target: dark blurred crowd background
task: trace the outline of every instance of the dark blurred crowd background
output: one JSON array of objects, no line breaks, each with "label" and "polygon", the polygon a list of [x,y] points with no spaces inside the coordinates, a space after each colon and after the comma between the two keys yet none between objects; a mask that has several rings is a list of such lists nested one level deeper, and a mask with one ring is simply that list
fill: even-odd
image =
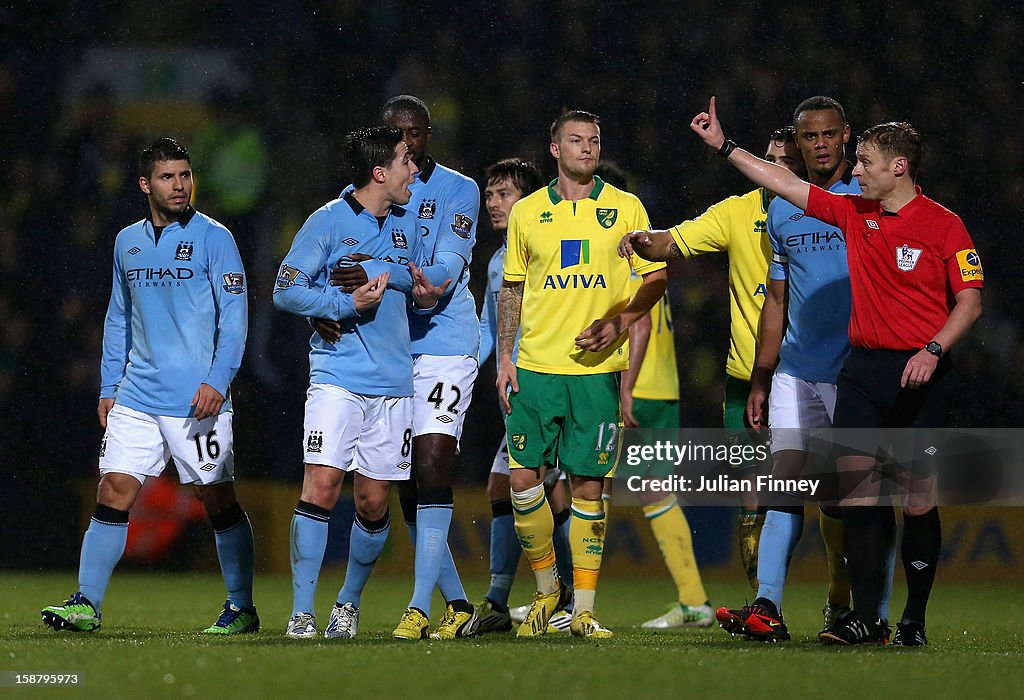
[{"label": "dark blurred crowd background", "polygon": [[[109,295],[112,245],[118,230],[148,214],[137,184],[136,153],[157,136],[174,135],[191,148],[198,207],[232,229],[248,269],[251,328],[244,366],[234,384],[237,474],[241,477],[300,481],[302,411],[307,380],[308,325],[273,309],[270,295],[276,267],[305,217],[346,185],[337,154],[344,133],[375,121],[379,106],[394,93],[418,94],[432,109],[435,158],[479,181],[487,164],[514,154],[534,159],[553,176],[546,127],[565,108],[585,108],[602,116],[604,158],[619,162],[658,228],[693,217],[723,197],[752,189],[739,175],[704,151],[687,128],[714,93],[727,134],[758,154],[802,98],[823,93],[843,102],[855,134],[877,121],[912,121],[927,138],[921,183],[926,193],[960,214],[974,238],[986,268],[985,316],[955,353],[963,371],[956,425],[1008,428],[1024,424],[1020,297],[1024,287],[1020,256],[1024,103],[1021,6],[989,0],[825,4],[552,0],[548,3],[308,2],[40,2],[0,4],[0,267],[0,382],[3,507],[7,523],[45,515],[53,525],[31,547],[6,537],[0,566],[32,565],[40,544],[52,560],[73,562],[77,551],[77,483],[94,475],[101,432],[95,414],[103,317]],[[682,383],[684,426],[719,426],[728,328],[726,265],[722,255],[673,264],[671,294]],[[502,430],[495,399],[493,361],[484,364],[462,442],[460,478],[468,484],[483,483]],[[482,211],[471,286],[480,303],[487,259],[499,243]]]}]

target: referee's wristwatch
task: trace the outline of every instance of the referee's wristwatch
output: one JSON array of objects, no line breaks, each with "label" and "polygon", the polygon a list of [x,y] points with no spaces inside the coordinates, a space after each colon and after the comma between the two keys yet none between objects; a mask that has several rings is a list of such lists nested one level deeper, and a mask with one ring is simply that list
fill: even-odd
[{"label": "referee's wristwatch", "polygon": [[927,343],[922,349],[940,359],[944,353],[941,345],[937,342],[933,340]]}]

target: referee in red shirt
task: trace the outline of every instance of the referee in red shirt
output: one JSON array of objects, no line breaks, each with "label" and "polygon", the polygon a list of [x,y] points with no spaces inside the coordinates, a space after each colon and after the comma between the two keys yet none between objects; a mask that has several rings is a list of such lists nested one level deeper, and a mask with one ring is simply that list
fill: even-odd
[{"label": "referee in red shirt", "polygon": [[[915,182],[922,151],[920,135],[907,123],[884,123],[868,129],[858,140],[856,175],[862,187],[862,195],[838,195],[807,184],[786,169],[759,159],[725,138],[712,99],[708,111],[695,116],[690,128],[752,181],[771,190],[814,217],[841,227],[846,239],[852,295],[850,338],[853,348],[837,380],[836,428],[937,428],[946,426],[952,397],[950,349],[981,316],[982,269],[977,250],[958,216],[923,195]],[[872,450],[839,457],[838,468],[845,489],[844,542],[856,609],[822,639],[843,644],[883,643],[889,630],[879,616],[879,601],[886,574],[886,552],[896,530],[893,509],[877,506],[879,488],[876,479],[865,479],[877,466]],[[925,645],[925,612],[941,544],[935,472],[912,468],[906,504],[901,552],[908,585],[908,601],[892,644],[903,646]]]}]

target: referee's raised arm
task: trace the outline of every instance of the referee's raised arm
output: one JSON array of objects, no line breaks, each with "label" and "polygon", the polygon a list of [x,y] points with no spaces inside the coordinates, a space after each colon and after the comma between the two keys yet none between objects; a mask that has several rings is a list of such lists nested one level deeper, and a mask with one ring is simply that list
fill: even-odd
[{"label": "referee's raised arm", "polygon": [[807,208],[810,185],[785,167],[768,162],[755,156],[751,153],[738,147],[736,143],[726,138],[717,116],[715,99],[713,95],[710,100],[708,111],[696,115],[691,122],[690,128],[710,147],[727,160],[752,182],[765,188],[803,210]]}]

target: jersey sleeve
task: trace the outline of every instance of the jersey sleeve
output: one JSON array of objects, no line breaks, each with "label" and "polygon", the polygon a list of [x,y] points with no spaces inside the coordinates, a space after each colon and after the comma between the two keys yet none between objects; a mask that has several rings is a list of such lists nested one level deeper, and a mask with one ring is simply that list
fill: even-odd
[{"label": "jersey sleeve", "polygon": [[452,281],[443,296],[450,296],[455,290],[459,280],[466,271],[472,260],[472,252],[475,242],[480,202],[479,188],[474,181],[467,179],[460,179],[444,199],[443,207],[438,213],[440,222],[435,245],[433,258],[423,272],[433,285],[440,285],[449,277]]},{"label": "jersey sleeve", "polygon": [[983,288],[984,274],[981,260],[972,240],[961,219],[953,214],[944,240],[943,259],[946,266],[948,282],[953,295],[967,288]]},{"label": "jersey sleeve", "polygon": [[672,236],[684,257],[691,257],[707,253],[720,252],[727,250],[730,242],[730,228],[728,224],[728,217],[724,215],[723,208],[729,200],[725,200],[710,207],[697,218],[685,221],[669,230]]},{"label": "jersey sleeve", "polygon": [[203,382],[217,390],[222,396],[226,396],[228,387],[240,368],[247,335],[248,310],[245,274],[238,248],[230,232],[220,228],[212,228],[207,244],[208,266],[210,281],[217,313],[216,343],[212,365]]},{"label": "jersey sleeve", "polygon": [[525,232],[521,223],[525,211],[517,201],[510,211],[507,234],[507,245],[503,268],[503,278],[512,282],[524,282],[526,278],[527,266],[529,258],[526,243]]},{"label": "jersey sleeve", "polygon": [[[641,201],[637,198],[634,213],[634,219],[629,230],[647,230],[651,227],[649,217]],[[665,262],[653,262],[644,260],[638,256],[634,256],[634,269],[637,275],[642,275],[650,273],[666,267]]]},{"label": "jersey sleeve", "polygon": [[120,237],[115,245],[112,272],[112,288],[105,319],[102,349],[100,398],[115,398],[118,386],[125,374],[132,342],[131,331],[131,298],[119,253]]},{"label": "jersey sleeve", "polygon": [[478,363],[481,364],[487,360],[496,349],[497,329],[497,298],[500,288],[500,278],[495,278],[496,284],[489,281],[485,292],[482,311],[480,317],[480,340],[478,358]]},{"label": "jersey sleeve", "polygon": [[781,235],[778,230],[780,224],[777,207],[769,206],[767,225],[768,238],[772,253],[768,271],[769,279],[779,281],[788,280],[789,272],[789,265],[788,250],[783,246]]},{"label": "jersey sleeve", "polygon": [[853,203],[851,195],[838,194],[827,191],[815,185],[809,185],[808,203],[805,214],[836,226],[845,232],[852,230],[849,224],[850,217],[856,215],[856,208]]},{"label": "jersey sleeve", "polygon": [[331,229],[328,211],[321,209],[311,215],[296,235],[291,247],[280,267],[273,291],[273,300],[276,308],[304,317],[325,318],[340,321],[357,316],[352,296],[341,292],[340,288],[328,285],[323,289],[311,289],[311,280],[327,267],[330,251]]}]

